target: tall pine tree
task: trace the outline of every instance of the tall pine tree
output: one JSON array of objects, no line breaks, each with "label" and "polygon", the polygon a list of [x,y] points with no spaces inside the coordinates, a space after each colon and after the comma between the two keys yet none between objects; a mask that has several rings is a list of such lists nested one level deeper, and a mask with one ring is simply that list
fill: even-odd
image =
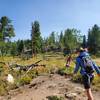
[{"label": "tall pine tree", "polygon": [[[7,49],[5,49],[6,43],[8,41],[10,40],[10,38],[15,36],[13,25],[12,26],[11,21],[7,16],[3,16],[2,18],[1,16],[0,23],[0,53],[3,55],[6,51],[7,53]],[[5,41],[6,41],[6,42],[5,42]]]},{"label": "tall pine tree", "polygon": [[84,34],[83,39],[82,47],[84,48],[88,47],[87,46],[86,36]]},{"label": "tall pine tree", "polygon": [[32,54],[36,55],[40,50],[41,44],[41,38],[40,34],[41,34],[40,30],[40,26],[38,21],[34,21],[34,23],[32,23],[32,29],[31,33],[32,45]]},{"label": "tall pine tree", "polygon": [[65,29],[64,40],[64,47],[71,51],[77,47],[77,42],[76,33],[75,29],[67,29],[66,31]]},{"label": "tall pine tree", "polygon": [[88,34],[88,46],[91,53],[94,54],[99,53],[100,55],[100,27],[99,26],[95,24],[92,28],[93,29],[89,29]]}]

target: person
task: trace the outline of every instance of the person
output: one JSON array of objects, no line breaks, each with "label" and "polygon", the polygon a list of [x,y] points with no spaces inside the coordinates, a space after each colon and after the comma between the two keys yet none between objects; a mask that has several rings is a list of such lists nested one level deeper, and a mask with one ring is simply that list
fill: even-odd
[{"label": "person", "polygon": [[[76,59],[76,65],[74,69],[74,76],[78,71],[80,68],[80,73],[82,76],[83,83],[88,99],[89,100],[93,100],[93,96],[91,90],[91,86],[90,88],[91,83],[94,78],[94,73],[88,73],[85,68],[84,65],[82,58],[82,57],[89,56],[90,58],[89,53],[84,49],[82,48],[77,50],[78,55]],[[92,61],[92,66],[95,71],[96,71],[99,76],[100,76],[100,70],[98,66]]]},{"label": "person", "polygon": [[66,67],[70,67],[70,64],[72,59],[71,54],[69,54],[66,60]]}]

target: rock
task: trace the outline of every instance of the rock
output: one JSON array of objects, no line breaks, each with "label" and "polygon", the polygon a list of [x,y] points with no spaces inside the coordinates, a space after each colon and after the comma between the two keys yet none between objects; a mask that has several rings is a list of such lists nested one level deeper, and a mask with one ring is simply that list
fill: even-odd
[{"label": "rock", "polygon": [[75,100],[77,96],[77,93],[67,93],[66,92],[65,97],[72,100]]},{"label": "rock", "polygon": [[14,83],[14,79],[12,75],[10,74],[8,74],[7,79],[8,82],[12,84]]}]

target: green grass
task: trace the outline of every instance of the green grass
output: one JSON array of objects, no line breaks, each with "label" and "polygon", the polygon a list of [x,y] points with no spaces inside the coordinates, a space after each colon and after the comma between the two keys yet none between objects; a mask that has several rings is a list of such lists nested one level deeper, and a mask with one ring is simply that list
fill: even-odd
[{"label": "green grass", "polygon": [[[0,65],[0,95],[4,95],[11,89],[17,88],[18,87],[22,85],[29,84],[33,78],[37,77],[37,76],[42,74],[45,73],[53,73],[55,69],[59,70],[57,71],[60,75],[64,75],[73,73],[73,71],[75,64],[76,63],[72,62],[70,68],[67,68],[65,67],[66,63],[66,57],[64,57],[62,53],[54,53],[56,54],[49,52],[51,53],[43,54],[38,54],[37,57],[34,57],[28,60],[22,60],[22,59],[18,57],[13,57],[15,58],[11,57],[0,57],[0,62],[5,62],[6,64],[7,65],[1,64]],[[11,70],[7,64],[8,62],[12,64],[16,64],[15,63],[19,64],[23,66],[28,65],[30,65],[40,60],[41,60],[43,60],[38,64],[46,65],[46,67],[39,66],[39,67],[34,68],[30,71],[23,77],[22,77],[25,73],[25,71],[21,71],[23,72],[21,73],[18,71]],[[15,79],[15,83],[12,85],[8,84],[5,78],[8,73],[12,74],[13,75]],[[93,83],[95,87],[100,87],[100,78],[97,76],[96,76]],[[73,81],[76,82],[80,82],[79,78],[80,80],[80,75],[78,74],[77,76],[73,77]],[[100,62],[100,58],[95,58],[94,60],[99,66]],[[74,57],[75,59],[75,54]]]},{"label": "green grass", "polygon": [[64,98],[63,97],[53,96],[48,96],[48,98],[47,96],[48,100],[64,100]]}]

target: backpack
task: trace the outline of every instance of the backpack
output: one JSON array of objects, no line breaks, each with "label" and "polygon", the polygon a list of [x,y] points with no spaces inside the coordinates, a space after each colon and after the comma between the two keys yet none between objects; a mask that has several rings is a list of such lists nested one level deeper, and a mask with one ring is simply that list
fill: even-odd
[{"label": "backpack", "polygon": [[85,56],[81,57],[83,56],[78,57],[82,60],[84,67],[86,73],[88,74],[92,74],[94,72],[93,63],[90,57],[89,56]]}]

